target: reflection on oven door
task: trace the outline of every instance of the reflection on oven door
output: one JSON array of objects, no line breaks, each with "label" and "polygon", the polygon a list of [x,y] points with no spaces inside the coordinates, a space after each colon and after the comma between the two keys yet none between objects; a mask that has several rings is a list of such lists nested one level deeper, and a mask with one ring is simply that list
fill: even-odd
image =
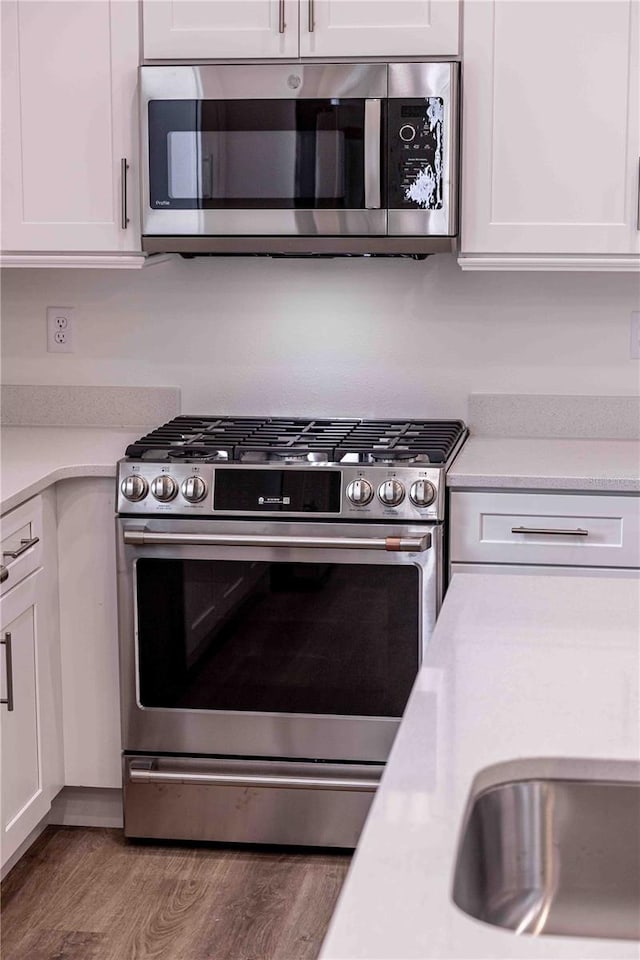
[{"label": "reflection on oven door", "polygon": [[352,716],[401,717],[418,668],[420,615],[420,576],[414,565],[264,562],[142,558],[137,564],[138,653],[140,699],[142,707]]}]

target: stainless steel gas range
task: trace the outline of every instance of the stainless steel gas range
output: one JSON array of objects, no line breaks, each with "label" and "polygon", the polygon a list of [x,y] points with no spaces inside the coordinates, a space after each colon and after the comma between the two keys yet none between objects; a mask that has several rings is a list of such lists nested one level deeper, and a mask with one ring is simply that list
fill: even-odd
[{"label": "stainless steel gas range", "polygon": [[180,416],[129,447],[118,468],[118,568],[125,830],[127,836],[354,847],[394,738],[442,600],[446,470],[467,435],[462,421],[320,420]]}]

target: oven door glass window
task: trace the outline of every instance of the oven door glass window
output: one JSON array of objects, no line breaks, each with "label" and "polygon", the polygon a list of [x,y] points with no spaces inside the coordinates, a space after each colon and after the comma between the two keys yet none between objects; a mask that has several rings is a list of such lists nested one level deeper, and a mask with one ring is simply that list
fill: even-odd
[{"label": "oven door glass window", "polygon": [[152,209],[360,209],[364,207],[364,99],[333,99],[329,100],[264,100],[260,101],[154,100],[148,103],[150,174],[150,205]]},{"label": "oven door glass window", "polygon": [[401,717],[418,669],[420,574],[416,565],[348,564],[141,559],[136,564],[137,589],[139,698],[143,707],[390,717]]}]

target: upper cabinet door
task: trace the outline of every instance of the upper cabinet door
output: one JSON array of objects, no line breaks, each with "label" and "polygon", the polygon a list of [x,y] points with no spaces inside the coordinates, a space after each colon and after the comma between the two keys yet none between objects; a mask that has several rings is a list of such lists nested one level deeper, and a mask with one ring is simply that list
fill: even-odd
[{"label": "upper cabinet door", "polygon": [[382,57],[456,55],[459,50],[459,0],[300,0],[300,55],[304,57],[313,56],[378,56]]},{"label": "upper cabinet door", "polygon": [[144,60],[165,59],[284,58],[298,56],[298,0],[190,0],[143,0]]},{"label": "upper cabinet door", "polygon": [[[3,251],[125,251],[140,248],[137,205],[133,195],[138,176],[136,155],[137,129],[138,4],[133,0],[1,0],[3,68],[2,101],[2,243]],[[124,225],[123,171],[127,176],[129,191],[128,224]]]},{"label": "upper cabinet door", "polygon": [[475,0],[465,4],[463,39],[464,75],[462,216],[462,253],[633,255],[640,250],[638,226],[639,99],[638,0]]}]

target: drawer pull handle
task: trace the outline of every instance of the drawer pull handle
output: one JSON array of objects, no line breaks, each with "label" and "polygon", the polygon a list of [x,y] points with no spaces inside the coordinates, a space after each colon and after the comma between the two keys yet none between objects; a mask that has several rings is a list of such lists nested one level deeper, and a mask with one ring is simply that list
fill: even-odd
[{"label": "drawer pull handle", "polygon": [[21,545],[16,550],[10,551],[3,551],[3,557],[9,557],[14,560],[31,548],[33,546],[39,542],[39,537],[34,537],[30,539],[21,539],[20,543]]},{"label": "drawer pull handle", "polygon": [[0,565],[0,583],[4,583],[9,577],[9,572],[8,568],[4,565]]},{"label": "drawer pull handle", "polygon": [[5,646],[7,686],[7,697],[0,699],[0,704],[6,704],[9,712],[13,712],[14,708],[13,678],[12,661],[12,637],[10,632],[6,632],[0,643]]},{"label": "drawer pull handle", "polygon": [[541,528],[531,528],[522,526],[510,528],[513,534],[533,534],[550,535],[579,536],[588,536],[590,531],[581,528],[571,529]]}]

